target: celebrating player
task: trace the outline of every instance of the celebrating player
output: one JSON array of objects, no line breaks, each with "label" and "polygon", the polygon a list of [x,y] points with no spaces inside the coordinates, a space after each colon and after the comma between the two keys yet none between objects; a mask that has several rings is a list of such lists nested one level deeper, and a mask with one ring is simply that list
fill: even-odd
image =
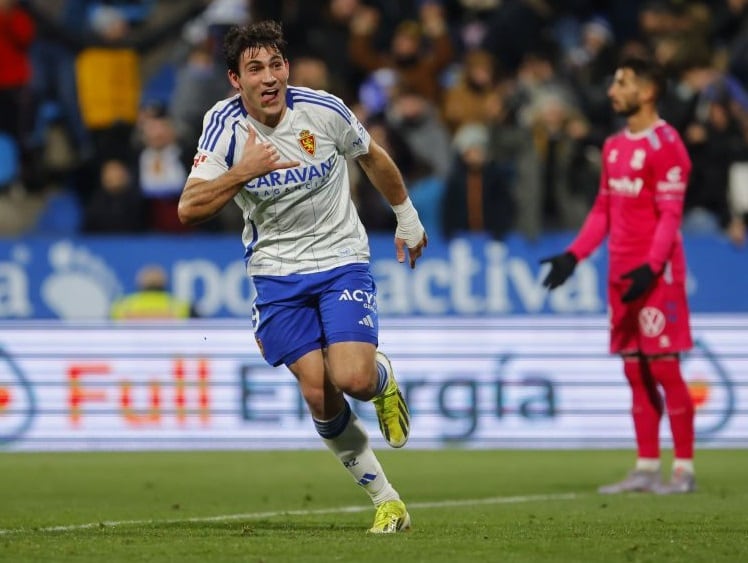
[{"label": "celebrating player", "polygon": [[[695,487],[693,460],[694,438],[694,408],[688,388],[681,375],[679,354],[692,346],[685,288],[686,266],[681,234],[679,230],[685,193],[691,167],[690,159],[677,132],[659,117],[655,104],[666,86],[662,72],[654,63],[639,59],[629,59],[619,64],[608,92],[614,112],[626,118],[627,128],[607,139],[602,154],[603,167],[597,198],[578,235],[564,253],[542,260],[552,267],[542,283],[551,290],[563,284],[572,274],[579,260],[586,259],[608,234],[609,263],[608,294],[611,318],[610,351],[622,355],[625,375],[632,391],[632,413],[638,452],[635,468],[623,481],[598,489],[605,494],[633,491],[648,491],[666,494],[692,492]],[[660,387],[664,392],[674,447],[675,458],[670,483],[661,483],[659,429],[663,409]]]},{"label": "celebrating player", "polygon": [[326,92],[288,86],[289,68],[281,26],[275,22],[262,21],[234,27],[227,33],[224,46],[229,81],[239,94],[219,102],[206,113],[195,161],[178,205],[181,222],[192,225],[215,216],[232,198],[243,211],[245,259],[257,293],[253,311],[255,338],[266,361],[273,366],[285,364],[297,379],[318,433],[359,485],[367,491],[377,509],[371,533],[393,533],[410,527],[410,516],[369,445],[367,432],[343,394],[374,404],[383,436],[392,447],[402,447],[408,439],[410,418],[388,358],[378,350],[378,319],[375,284],[370,272],[368,238],[350,196],[346,157],[354,158],[392,206],[397,218],[395,241],[397,259],[403,263],[407,254],[412,268],[428,241],[397,167],[340,99]]}]

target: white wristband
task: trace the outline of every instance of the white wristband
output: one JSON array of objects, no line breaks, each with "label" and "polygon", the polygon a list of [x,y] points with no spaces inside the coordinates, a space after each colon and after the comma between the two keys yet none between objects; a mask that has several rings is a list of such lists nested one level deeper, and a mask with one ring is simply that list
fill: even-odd
[{"label": "white wristband", "polygon": [[409,248],[414,248],[422,241],[425,230],[419,218],[418,213],[408,196],[403,203],[391,206],[397,218],[397,225],[395,237],[405,240],[406,244]]}]

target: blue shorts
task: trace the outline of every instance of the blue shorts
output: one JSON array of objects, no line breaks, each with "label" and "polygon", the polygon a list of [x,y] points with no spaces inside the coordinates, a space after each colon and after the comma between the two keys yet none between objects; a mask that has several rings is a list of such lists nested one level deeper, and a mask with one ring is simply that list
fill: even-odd
[{"label": "blue shorts", "polygon": [[356,263],[343,266],[324,272],[283,276],[252,276],[257,295],[253,307],[252,321],[256,340],[261,352],[268,363],[274,366],[291,364],[310,351],[324,348],[331,344],[339,342],[367,342],[378,346],[378,319],[376,299],[376,286],[367,263]]}]

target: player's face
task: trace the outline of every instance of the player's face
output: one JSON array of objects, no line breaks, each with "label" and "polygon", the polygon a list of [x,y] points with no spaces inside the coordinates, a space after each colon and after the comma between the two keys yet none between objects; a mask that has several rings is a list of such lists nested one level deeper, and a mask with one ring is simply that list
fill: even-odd
[{"label": "player's face", "polygon": [[274,126],[278,124],[283,116],[286,106],[286,93],[289,70],[288,61],[276,50],[263,47],[259,49],[247,49],[242,53],[239,63],[239,75],[229,71],[229,78],[233,86],[239,90],[245,107],[250,116],[268,126]]},{"label": "player's face", "polygon": [[611,107],[616,114],[628,117],[635,114],[641,109],[642,103],[641,97],[640,84],[635,74],[631,69],[623,68],[616,71],[613,81],[608,90],[608,96],[611,102]]}]

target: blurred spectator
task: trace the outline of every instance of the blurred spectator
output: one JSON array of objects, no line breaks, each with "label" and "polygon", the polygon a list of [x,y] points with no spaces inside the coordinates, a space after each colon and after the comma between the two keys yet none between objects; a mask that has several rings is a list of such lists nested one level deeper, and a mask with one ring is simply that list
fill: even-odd
[{"label": "blurred spectator", "polygon": [[298,86],[307,87],[316,90],[323,90],[330,91],[331,89],[328,65],[324,60],[318,57],[306,54],[297,56],[290,61],[290,80],[294,86]]},{"label": "blurred spectator", "polygon": [[537,237],[545,230],[579,229],[596,193],[599,155],[599,151],[587,144],[588,124],[582,115],[562,97],[550,94],[538,98],[528,112],[530,143],[525,144],[519,155],[516,190],[518,201],[517,229],[523,234],[531,238]]},{"label": "blurred spectator", "polygon": [[197,13],[188,17],[196,16],[184,26],[183,38],[190,45],[207,44],[211,49],[212,55],[217,62],[223,62],[223,54],[222,49],[225,32],[233,25],[240,25],[250,21],[250,0],[204,0],[197,3]]},{"label": "blurred spectator", "polygon": [[406,20],[399,23],[395,29],[388,52],[380,52],[374,44],[374,35],[382,15],[375,8],[362,6],[356,14],[351,23],[351,37],[349,47],[350,59],[362,69],[370,73],[383,68],[390,68],[396,72],[398,85],[418,93],[433,103],[439,103],[441,94],[440,73],[453,61],[453,48],[440,5],[432,2],[424,2],[421,7],[421,21]]},{"label": "blurred spectator", "polygon": [[94,190],[84,210],[83,231],[89,234],[114,234],[137,233],[143,232],[146,227],[143,199],[126,164],[118,160],[108,160],[103,163],[100,170],[99,184]]},{"label": "blurred spectator", "polygon": [[454,45],[458,52],[459,57],[465,52],[480,48],[484,41],[488,32],[488,23],[501,4],[502,0],[445,0],[443,4],[445,9],[445,19],[449,24]]},{"label": "blurred spectator", "polygon": [[177,210],[179,198],[188,174],[184,151],[177,141],[177,135],[172,123],[162,107],[156,107],[144,112],[139,124],[143,145],[138,157],[138,183],[146,204],[148,230],[156,232],[185,232],[193,230],[183,225],[178,218]]},{"label": "blurred spectator", "polygon": [[467,233],[487,233],[494,239],[502,240],[514,226],[514,213],[516,206],[505,173],[488,153],[489,133],[484,124],[466,124],[457,131],[454,140],[457,156],[453,162],[447,179],[442,207],[442,222],[444,235],[448,238]]},{"label": "blurred spectator", "polygon": [[385,114],[389,125],[399,133],[406,142],[416,158],[426,161],[437,175],[442,178],[446,176],[452,156],[452,150],[450,146],[450,136],[440,117],[437,107],[419,92],[402,88],[398,90],[391,102]]},{"label": "blurred spectator", "polygon": [[617,60],[617,55],[611,25],[606,19],[598,16],[585,22],[582,27],[581,44],[567,53],[565,64],[565,71],[569,77],[576,97],[580,102],[581,109],[595,131],[600,143],[610,133],[613,117],[607,95],[607,91]]},{"label": "blurred spectator", "polygon": [[20,160],[20,171],[27,188],[34,187],[29,185],[28,171],[30,166],[29,143],[33,119],[30,89],[29,88],[32,71],[29,50],[35,35],[35,24],[25,9],[18,5],[17,0],[0,0],[0,134],[4,133],[11,138],[6,141],[15,143],[17,150],[10,150],[3,154],[3,158],[16,158]]},{"label": "blurred spectator", "polygon": [[193,3],[172,17],[170,21],[158,26],[132,32],[125,15],[115,7],[100,6],[91,14],[91,26],[96,35],[82,38],[82,49],[76,60],[76,73],[80,103],[85,124],[94,133],[97,150],[101,158],[123,157],[122,148],[127,147],[138,114],[141,92],[141,71],[140,66],[142,54],[162,42],[164,36],[181,27],[185,21],[203,9],[202,3]]},{"label": "blurred spectator", "polygon": [[[290,46],[303,44],[303,51],[291,54],[291,59],[310,58],[325,61],[327,68],[329,90],[341,98],[350,106],[355,102],[358,86],[364,80],[365,72],[353,64],[349,55],[349,44],[351,33],[351,23],[361,4],[361,0],[327,0],[320,11],[318,2],[302,2],[298,4],[296,21],[290,24],[284,19],[284,26],[288,35],[295,34],[299,39],[289,42]],[[296,64],[291,64],[291,75],[294,84],[298,84],[295,70]]]},{"label": "blurred spectator", "polygon": [[186,59],[177,70],[174,89],[170,98],[168,111],[172,119],[181,143],[193,145],[200,134],[202,129],[202,120],[205,113],[217,100],[229,95],[231,89],[222,66],[218,65],[214,58],[210,47],[205,43],[200,43],[192,46]]},{"label": "blurred spectator", "polygon": [[519,65],[527,53],[536,49],[544,40],[544,30],[551,20],[552,10],[551,2],[547,0],[521,0],[508,2],[503,1],[496,10],[492,12],[488,21],[484,39],[481,46],[495,56],[503,69],[513,73],[517,71]]},{"label": "blurred spectator", "polygon": [[54,124],[60,126],[61,130],[75,151],[75,159],[80,162],[90,159],[93,155],[94,149],[90,134],[83,121],[79,104],[75,66],[75,59],[79,46],[78,37],[85,21],[87,7],[91,3],[87,0],[68,0],[63,2],[59,11],[51,11],[49,5],[39,1],[24,4],[37,22],[39,33],[31,51],[33,68],[32,86],[35,109],[34,146],[39,152],[43,151],[49,127]]},{"label": "blurred spectator", "polygon": [[168,291],[168,278],[165,270],[160,265],[150,264],[140,269],[136,278],[137,287],[136,291],[114,302],[111,308],[110,315],[113,320],[128,321],[162,320],[185,319],[198,316],[190,303],[175,297]]},{"label": "blurred spectator", "polygon": [[728,190],[728,199],[730,215],[731,217],[727,229],[727,234],[729,239],[738,246],[744,246],[746,242],[746,232],[748,224],[748,161],[744,161],[733,163],[730,167],[729,171]]},{"label": "blurred spectator", "polygon": [[748,110],[732,99],[726,90],[716,90],[708,93],[704,100],[708,104],[696,113],[695,118],[687,127],[685,136],[686,144],[693,163],[693,167],[686,196],[682,229],[686,232],[705,232],[716,234],[727,228],[732,217],[728,201],[729,170],[734,163],[748,158],[748,141],[745,126]]},{"label": "blurred spectator", "polygon": [[568,105],[577,105],[577,100],[570,82],[565,76],[561,74],[555,60],[554,46],[544,45],[526,53],[523,57],[516,74],[516,87],[507,100],[510,110],[516,115],[519,125],[530,128],[532,119],[530,114],[537,106],[540,100],[550,95],[561,99]]},{"label": "blurred spectator", "polygon": [[485,122],[490,112],[489,104],[493,102],[495,91],[498,86],[496,63],[494,57],[486,51],[477,49],[469,51],[464,57],[461,70],[457,81],[453,86],[446,88],[443,105],[443,116],[452,133],[465,124],[472,122]]}]

